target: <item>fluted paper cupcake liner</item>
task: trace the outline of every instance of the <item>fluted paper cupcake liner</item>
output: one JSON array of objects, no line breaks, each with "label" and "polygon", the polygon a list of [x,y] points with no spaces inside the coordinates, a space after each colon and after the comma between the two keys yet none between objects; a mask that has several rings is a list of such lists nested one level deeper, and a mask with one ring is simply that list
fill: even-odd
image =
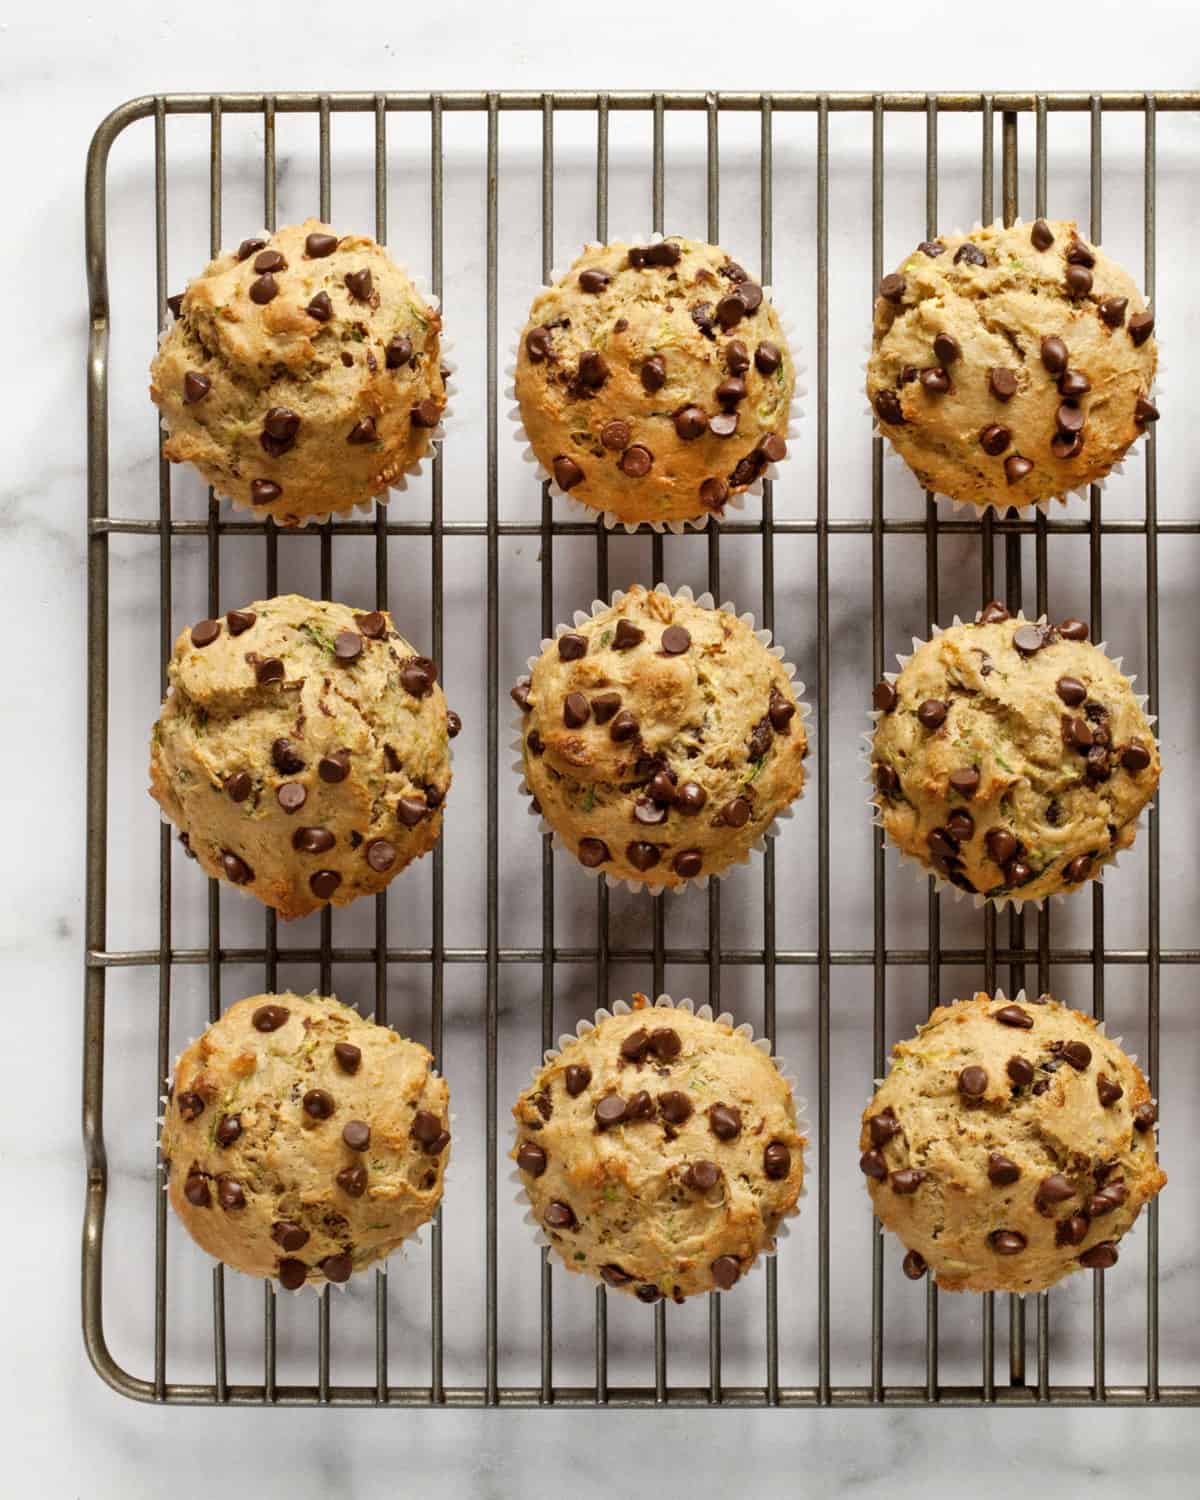
[{"label": "fluted paper cupcake liner", "polygon": [[[591,1019],[579,1019],[573,1033],[560,1034],[557,1046],[543,1051],[542,1066],[554,1062],[566,1046],[589,1033],[611,1017],[649,1009],[678,1009],[706,1021],[729,1026],[771,1060],[791,1093],[796,1114],[796,1130],[802,1139],[801,1156],[805,1166],[804,1177],[796,1205],[787,1212],[776,1228],[773,1240],[759,1251],[754,1261],[731,1288],[713,1287],[716,1292],[731,1291],[744,1284],[747,1277],[767,1259],[776,1256],[780,1242],[790,1236],[789,1220],[800,1216],[800,1204],[808,1195],[806,1151],[811,1129],[807,1116],[807,1102],[797,1094],[798,1083],[786,1061],[774,1053],[770,1040],[756,1036],[751,1023],[736,1023],[730,1011],[714,1015],[710,1004],[697,1005],[689,997],[675,1001],[663,993],[650,1003],[645,996],[635,995],[634,1005],[620,998],[609,1008],[598,1008]],[[514,1164],[508,1174],[509,1181],[515,1186],[514,1202],[525,1209],[524,1221],[530,1228],[534,1244],[561,1256],[561,1252],[547,1236],[532,1211],[519,1171]],[[535,1066],[531,1076],[536,1080],[541,1068]]]},{"label": "fluted paper cupcake liner", "polygon": [[[1051,506],[1057,504],[1067,507],[1073,498],[1088,502],[1092,487],[1103,492],[1109,479],[1124,474],[1124,463],[1140,458],[1142,450],[1138,445],[1148,436],[1148,426],[1131,444],[1103,476],[1037,501],[963,500],[939,491],[928,491],[935,499],[949,501],[955,513],[967,507],[980,516],[994,510],[1001,519],[1011,511],[1018,513],[1033,510],[1049,515]],[[915,479],[911,468],[904,457],[891,442],[886,425],[881,423],[871,404],[867,401],[865,411],[872,421],[876,432],[886,439],[884,450],[890,462],[896,464]],[[1161,380],[1165,367],[1162,357],[1162,342],[1156,328],[1154,332],[1157,354],[1155,373],[1147,395],[1151,400],[1164,394]],[[868,342],[862,367],[864,388],[874,344]],[[991,226],[994,230],[1006,228],[1001,219],[994,219]],[[1093,249],[1101,249],[1100,241],[1087,240]],[[972,225],[972,232],[985,226],[977,219]],[[1021,227],[1024,221],[1018,216],[1011,227]],[[965,232],[956,227],[948,234],[961,235]],[[1153,311],[1153,305],[1148,301],[1147,308]]]},{"label": "fluted paper cupcake liner", "polygon": [[[601,520],[607,530],[620,528],[630,535],[645,527],[658,533],[683,534],[687,529],[701,530],[714,514],[708,511],[684,519],[624,521],[613,512],[588,505],[560,487],[535,455],[516,400],[515,379],[521,333],[520,329],[509,349],[509,359],[504,372],[508,381],[504,389],[505,396],[514,403],[508,413],[515,441],[522,445],[522,459],[534,469],[537,480],[549,484],[551,494],[580,519]],[[791,356],[796,380],[789,408],[786,438],[789,444],[799,435],[799,425],[804,415],[801,400],[808,392],[799,379],[805,368],[798,360],[799,346],[795,322],[786,316],[769,284],[762,287],[764,298],[773,305]],[[780,465],[771,463],[744,491],[729,496],[722,509],[743,510],[746,495],[762,496],[764,480],[776,480]],[[651,244],[660,242],[665,237],[657,232],[650,235],[614,234],[607,243]],[[542,285],[534,297],[550,289],[566,275],[566,269],[552,268],[549,282]],[[584,250],[599,248],[602,242],[592,241],[584,245]]]},{"label": "fluted paper cupcake liner", "polygon": [[[433,1216],[391,1249],[354,1270],[345,1282],[332,1282],[322,1277],[315,1281],[306,1281],[294,1289],[285,1288],[272,1277],[262,1277],[245,1272],[205,1251],[192,1237],[180,1220],[184,1239],[191,1250],[209,1266],[216,1264],[268,1286],[273,1293],[294,1292],[298,1294],[309,1292],[319,1295],[327,1286],[345,1294],[369,1270],[377,1270],[387,1275],[390,1261],[407,1259],[408,1251],[422,1246],[421,1236],[427,1225],[433,1224],[445,1198],[453,1169],[452,1153],[442,1174],[442,1192]],[[161,1191],[166,1194],[169,1189],[161,1147],[161,1134],[165,1121],[165,1113],[156,1117],[156,1171],[163,1178]],[[176,1055],[165,1081],[168,1091],[184,1052],[199,1039],[193,1035]],[[447,1119],[450,1126],[454,1126],[458,1115],[452,1110],[448,1110]],[[164,1111],[168,1107],[169,1093],[159,1095]],[[435,1078],[443,1076],[438,1068],[430,1067],[429,1076]],[[395,1027],[389,1023],[386,1028],[407,1040]],[[374,1010],[362,1018],[374,1022]],[[449,1149],[453,1153],[454,1133],[452,1128]]]},{"label": "fluted paper cupcake liner", "polygon": [[[537,816],[539,833],[552,836],[556,848],[562,850],[589,878],[603,877],[610,888],[623,887],[635,894],[645,889],[656,897],[666,891],[680,895],[688,886],[705,891],[711,878],[723,879],[735,869],[749,862],[751,853],[763,853],[766,839],[777,837],[781,831],[780,824],[791,819],[796,805],[803,797],[808,778],[807,773],[801,790],[789,805],[776,813],[770,825],[759,834],[746,851],[721,868],[670,886],[616,876],[599,868],[585,866],[541,813],[533,805],[533,793],[526,781],[523,754],[525,716],[518,711],[510,722],[515,736],[510,746],[516,756],[512,767],[518,778],[518,791],[531,800],[530,812]],[[747,612],[739,614],[733,602],[726,601],[718,608],[746,624],[771,656],[779,660],[795,694],[800,717],[807,722],[812,708],[804,699],[805,683],[797,678],[795,665],[784,659],[784,647],[774,643],[770,630],[756,628],[754,616]],[[561,623],[556,626],[553,635],[543,640],[538,654],[527,658],[527,667],[531,673],[541,655],[558,637],[620,603],[626,596],[626,590],[615,590],[610,602],[594,599],[588,610],[574,612],[572,626]],[[706,609],[716,609],[712,594],[706,592],[696,597],[687,585],[673,591],[661,581],[654,588],[653,592]]]},{"label": "fluted paper cupcake liner", "polygon": [[[335,516],[345,517],[355,513],[368,517],[376,505],[386,507],[393,496],[406,492],[410,480],[420,475],[427,463],[432,463],[440,452],[452,414],[451,398],[459,393],[452,377],[458,365],[451,357],[453,342],[442,333],[439,339],[439,364],[448,371],[445,381],[446,402],[437,426],[430,430],[429,446],[423,456],[409,465],[376,494],[366,499],[337,506],[326,512],[306,515],[285,527],[277,521],[282,530],[294,531],[312,525],[323,525]],[[424,276],[410,272],[402,262],[394,261],[398,269],[407,277],[424,302],[436,312],[440,310],[441,299],[428,290],[428,282]],[[217,486],[210,486],[215,499],[230,504],[234,510],[260,517],[264,514],[263,508],[223,492]],[[172,325],[170,318],[159,331],[158,342],[160,347]],[[160,416],[159,425],[165,439],[171,435],[166,418]],[[264,229],[258,232],[264,238],[270,238],[270,231]]]},{"label": "fluted paper cupcake liner", "polygon": [[[900,864],[914,867],[922,877],[933,879],[938,892],[950,891],[957,902],[969,897],[976,910],[988,905],[1002,912],[1009,903],[1018,914],[1026,905],[1041,910],[1048,901],[1062,901],[1093,883],[1104,879],[1105,874],[1118,868],[1119,856],[1115,854],[1093,861],[1094,873],[1073,890],[1052,892],[1048,897],[1024,898],[1014,894],[992,895],[976,892],[972,895],[945,879],[930,865],[902,849],[885,833],[885,847],[896,856]],[[872,824],[883,830],[881,810],[874,800],[875,786],[872,762],[875,729],[883,715],[880,710],[872,708],[868,712],[873,728],[862,733],[863,748],[860,753],[866,767],[863,781],[872,791],[866,802],[872,811]],[[896,655],[901,670],[928,641],[914,635],[912,653]],[[1140,811],[1134,824],[1135,837],[1142,832],[1143,818],[1153,811],[1152,797]],[[1145,711],[1148,695],[1134,692],[1133,696],[1141,709]],[[930,639],[935,639],[945,633],[945,628],[935,624],[932,628]],[[890,684],[894,684],[900,673],[886,671],[881,675]],[[1123,657],[1109,657],[1113,666],[1121,673]],[[1031,622],[1043,627],[1048,623],[1046,615],[1041,615]],[[1012,616],[1015,621],[1024,622],[1028,619],[1021,609]],[[1146,714],[1147,723],[1152,730],[1158,715]],[[952,620],[952,627],[960,627],[965,622],[956,614]],[[1091,643],[1107,656],[1106,642]],[[1136,680],[1136,673],[1125,677],[1131,688]],[[1157,737],[1152,735],[1156,749],[1161,749]]]}]

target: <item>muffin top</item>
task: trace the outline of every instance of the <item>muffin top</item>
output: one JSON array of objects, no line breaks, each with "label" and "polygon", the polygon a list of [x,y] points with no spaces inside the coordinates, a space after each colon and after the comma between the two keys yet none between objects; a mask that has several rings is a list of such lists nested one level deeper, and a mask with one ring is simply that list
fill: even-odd
[{"label": "muffin top", "polygon": [[721,511],[731,495],[743,491],[784,455],[795,370],[778,318],[762,289],[722,248],[674,236],[646,246],[613,243],[587,246],[560,280],[536,296],[518,348],[515,385],[522,421],[536,457],[562,490],[625,523],[683,520]]},{"label": "muffin top", "polygon": [[575,627],[545,645],[531,672],[511,692],[522,713],[522,753],[526,785],[549,824],[585,867],[654,886],[675,886],[741,861],[803,787],[807,738],[788,670],[755,632],[749,618],[636,585],[593,616],[577,615]]},{"label": "muffin top", "polygon": [[169,668],[170,691],[151,735],[151,792],[208,875],[242,886],[288,919],[382,890],[400,870],[436,844],[451,776],[448,737],[459,721],[449,714],[432,664],[399,635],[386,611],[358,612],[342,604],[287,595],[257,602],[181,632]]},{"label": "muffin top", "polygon": [[586,1273],[647,1302],[730,1288],[775,1241],[780,1222],[794,1210],[802,1188],[804,1137],[798,1133],[792,1090],[769,1054],[751,1040],[750,1029],[682,1007],[651,1006],[637,994],[632,1011],[622,1005],[551,1055],[514,1106],[518,1137],[512,1152],[536,1220],[568,1269]]},{"label": "muffin top", "polygon": [[1134,840],[1138,816],[1157,788],[1161,764],[1150,725],[1130,682],[1104,652],[1089,642],[1087,625],[1075,618],[1053,625],[1014,618],[995,601],[971,624],[957,624],[916,647],[896,677],[883,679],[875,688],[876,728],[870,757],[880,822],[899,849],[963,890],[998,899],[1033,900],[1083,884]]},{"label": "muffin top", "polygon": [[446,402],[439,348],[440,317],[381,246],[365,235],[338,236],[327,224],[311,219],[250,240],[214,259],[171,305],[178,310],[152,364],[150,393],[170,434],[163,450],[170,460],[193,462],[217,492],[287,525],[355,505],[383,492],[426,453]]},{"label": "muffin top", "polygon": [[977,993],[972,999],[937,1008],[913,1039],[894,1046],[891,1070],[863,1114],[860,1163],[878,1219],[910,1250],[904,1269],[915,1278],[928,1266],[944,1290],[1029,1292],[1043,1290],[1081,1266],[1103,1269],[1117,1263],[1117,1242],[1167,1180],[1156,1161],[1156,1108],[1141,1070],[1095,1021],[1044,996],[1034,1000]]},{"label": "muffin top", "polygon": [[165,1110],[161,1141],[172,1206],[194,1240],[209,1254],[250,1275],[277,1277],[288,1290],[309,1282],[345,1282],[353,1272],[388,1254],[431,1218],[441,1198],[449,1144],[449,1095],[427,1049],[363,1018],[332,997],[261,994],[235,1003],[177,1061]]},{"label": "muffin top", "polygon": [[868,368],[867,392],[881,427],[925,489],[980,506],[1017,507],[1047,500],[1103,478],[1158,413],[1149,397],[1157,359],[1153,317],[1129,274],[1080,237],[1073,221],[1037,221],[1033,225],[993,226],[925,242],[882,282],[875,307],[873,348]]}]

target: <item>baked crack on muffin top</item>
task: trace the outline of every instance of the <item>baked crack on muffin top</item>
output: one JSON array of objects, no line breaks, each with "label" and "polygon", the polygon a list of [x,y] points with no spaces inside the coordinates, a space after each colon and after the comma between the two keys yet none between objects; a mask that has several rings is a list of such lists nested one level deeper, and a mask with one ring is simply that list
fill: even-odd
[{"label": "baked crack on muffin top", "polygon": [[785,456],[789,413],[795,382],[794,364],[777,315],[763,289],[722,248],[675,235],[648,245],[588,245],[560,280],[536,296],[518,348],[515,387],[522,422],[536,458],[560,488],[590,507],[628,523],[685,520],[722,512],[730,497],[744,491]]},{"label": "baked crack on muffin top", "polygon": [[1089,642],[1087,624],[1075,618],[1054,625],[1014,618],[995,600],[970,624],[957,624],[918,645],[897,676],[879,681],[873,694],[877,720],[871,752],[873,799],[886,834],[900,850],[964,891],[992,898],[1035,900],[1082,885],[1134,841],[1138,817],[1157,787],[1162,765],[1151,727],[1130,681],[1104,652]]},{"label": "baked crack on muffin top", "polygon": [[195,464],[216,492],[288,526],[380,497],[426,454],[447,402],[440,348],[441,317],[381,246],[367,236],[337,234],[327,225],[313,219],[243,241],[236,251],[222,252],[169,304],[175,317],[151,366],[151,398],[161,411],[168,437],[163,450],[168,460]]},{"label": "baked crack on muffin top", "polygon": [[880,284],[866,390],[880,427],[925,489],[981,507],[1019,507],[1046,501],[1103,479],[1159,414],[1150,396],[1157,358],[1153,316],[1129,274],[1081,237],[1074,222],[1037,220],[1033,225],[993,226],[924,242]]},{"label": "baked crack on muffin top", "polygon": [[761,643],[748,618],[638,585],[545,646],[529,677],[518,682],[511,694],[522,715],[521,742],[525,781],[537,809],[584,866],[654,887],[675,886],[741,862],[803,788],[807,737],[788,669]]},{"label": "baked crack on muffin top", "polygon": [[863,1114],[860,1164],[876,1215],[908,1248],[903,1269],[915,1280],[930,1270],[942,1290],[1036,1292],[1081,1268],[1106,1269],[1118,1263],[1118,1242],[1167,1181],[1156,1160],[1157,1107],[1138,1066],[1093,1019],[1044,996],[1014,1000],[983,993],[936,1009],[914,1037],[893,1047],[891,1068]]}]

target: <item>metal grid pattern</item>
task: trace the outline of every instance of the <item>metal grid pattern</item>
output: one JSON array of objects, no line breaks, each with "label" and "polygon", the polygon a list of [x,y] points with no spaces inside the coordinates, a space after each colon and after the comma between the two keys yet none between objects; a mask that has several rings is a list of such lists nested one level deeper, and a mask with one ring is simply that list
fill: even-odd
[{"label": "metal grid pattern", "polygon": [[[980,1298],[980,1363],[977,1383],[949,1386],[938,1378],[938,1291],[926,1288],[924,1384],[885,1385],[883,1351],[883,1241],[874,1236],[869,1382],[835,1386],[830,1372],[830,977],[835,966],[867,966],[874,974],[874,1072],[884,1071],[887,969],[899,965],[926,969],[930,1006],[939,1002],[944,965],[978,966],[985,987],[1048,986],[1051,963],[1091,964],[1094,1013],[1104,1015],[1106,965],[1138,965],[1145,973],[1150,1075],[1158,1078],[1160,965],[1200,963],[1200,949],[1164,949],[1159,942],[1159,821],[1149,822],[1149,944],[1141,948],[1106,951],[1103,890],[1093,886],[1091,947],[1051,948],[1048,916],[1009,915],[1002,936],[994,910],[985,912],[983,946],[942,948],[939,897],[930,887],[926,946],[887,946],[882,842],[874,844],[874,940],[869,948],[833,949],[830,939],[830,537],[858,533],[871,538],[873,668],[884,669],[884,537],[904,533],[924,536],[927,623],[939,618],[939,540],[956,532],[980,538],[981,597],[1002,596],[1013,609],[1026,601],[1020,541],[1034,534],[1036,611],[1046,608],[1048,538],[1054,533],[1088,536],[1093,634],[1101,633],[1101,539],[1112,532],[1144,537],[1149,708],[1158,703],[1158,540],[1163,533],[1200,533],[1200,520],[1158,521],[1154,429],[1146,445],[1144,517],[1108,520],[1094,488],[1089,520],[940,519],[931,495],[922,521],[884,517],[882,439],[874,438],[871,515],[843,521],[829,517],[829,115],[848,111],[871,119],[873,280],[883,273],[884,118],[893,111],[925,115],[927,233],[937,234],[939,116],[965,112],[981,118],[981,219],[991,221],[995,206],[994,120],[1001,118],[1001,204],[1006,223],[1017,214],[1018,116],[1035,118],[1037,214],[1046,212],[1047,117],[1056,111],[1087,112],[1091,123],[1091,238],[1101,236],[1101,126],[1105,112],[1137,112],[1144,122],[1144,286],[1154,296],[1156,114],[1200,108],[1200,95],[488,93],[150,96],[124,104],[99,126],[87,164],[87,265],[91,312],[88,384],[89,699],[84,1131],[88,1165],[82,1284],[84,1337],[95,1368],[114,1388],[138,1400],[174,1403],[400,1405],[829,1405],[1027,1403],[1200,1404],[1200,1386],[1166,1385],[1159,1380],[1158,1206],[1149,1208],[1145,1381],[1129,1386],[1106,1381],[1104,1279],[1094,1275],[1092,1383],[1067,1387],[1050,1383],[1048,1298],[1008,1299],[1008,1380],[996,1381],[994,1297]],[[207,117],[210,135],[210,241],[215,254],[222,238],[222,119],[254,113],[264,124],[263,207],[268,228],[276,217],[275,119],[282,113],[315,116],[322,218],[330,215],[331,116],[344,112],[373,114],[375,130],[375,236],[386,244],[388,115],[402,111],[429,117],[433,290],[440,295],[443,269],[443,116],[468,111],[486,118],[487,467],[485,516],[465,522],[444,520],[441,461],[433,463],[431,520],[341,520],[313,529],[323,596],[330,594],[334,537],[373,535],[377,606],[387,607],[389,541],[396,536],[430,537],[434,659],[443,656],[443,539],[478,536],[487,548],[487,915],[485,947],[446,946],[443,850],[434,853],[432,925],[426,946],[388,946],[386,893],[376,897],[374,945],[332,948],[330,911],[322,912],[319,948],[280,948],[274,913],[266,912],[262,947],[223,947],[216,882],[209,885],[207,944],[173,949],[169,827],[161,829],[159,946],[117,952],[107,948],[109,538],[123,533],[158,537],[162,679],[171,647],[172,540],[191,535],[207,539],[208,613],[221,612],[220,545],[265,545],[265,594],[278,592],[277,528],[210,507],[204,522],[173,518],[168,465],[159,457],[157,520],[131,520],[110,514],[108,488],[106,178],[109,147],[133,121],[153,119],[158,314],[166,315],[166,118],[180,113]],[[707,122],[707,237],[719,239],[719,135],[724,112],[756,113],[761,124],[761,279],[772,278],[773,118],[786,111],[816,115],[816,420],[802,440],[817,444],[817,479],[812,518],[776,520],[768,482],[759,521],[738,519],[707,529],[708,589],[720,599],[722,536],[744,533],[761,539],[761,624],[773,627],[776,536],[798,533],[815,536],[817,640],[818,943],[810,949],[777,945],[775,859],[769,844],[761,868],[762,946],[723,948],[719,883],[707,889],[707,942],[701,947],[667,947],[662,901],[653,906],[652,946],[624,947],[610,927],[608,892],[599,882],[594,945],[556,947],[553,858],[548,838],[542,849],[541,945],[504,946],[498,903],[498,778],[501,754],[499,647],[501,537],[528,534],[541,539],[542,633],[551,634],[555,537],[594,534],[596,595],[609,594],[608,535],[601,526],[557,519],[547,489],[537,524],[499,520],[497,269],[501,111],[538,112],[542,129],[542,279],[549,275],[554,229],[554,130],[559,111],[590,111],[596,127],[595,236],[607,238],[610,112],[640,111],[652,132],[652,228],[663,230],[665,118],[670,111],[702,112]],[[443,1379],[443,1289],[440,1226],[432,1231],[428,1383],[400,1387],[389,1380],[386,1270],[375,1271],[375,1383],[351,1387],[330,1383],[331,1301],[327,1287],[319,1299],[314,1382],[289,1386],[276,1381],[276,1294],[264,1289],[262,1382],[240,1386],[228,1380],[223,1268],[212,1268],[212,1380],[178,1384],[167,1381],[165,1197],[156,1206],[154,1345],[149,1375],[127,1373],[108,1351],[101,1312],[106,1176],[103,1118],[105,992],[108,970],[139,965],[158,969],[158,1077],[166,1074],[173,967],[207,968],[210,1017],[219,1013],[222,964],[259,964],[269,990],[282,960],[316,964],[326,992],[334,963],[374,966],[376,1014],[386,1022],[389,965],[417,965],[427,970],[433,1052],[441,1056],[445,964],[475,965],[485,978],[486,1120],[486,1330],[480,1383],[448,1388]],[[556,965],[594,964],[596,1004],[608,1003],[610,965],[621,960],[648,966],[658,994],[668,962],[706,965],[709,1001],[718,1010],[725,966],[762,967],[762,1033],[775,1040],[778,967],[811,966],[818,976],[816,1210],[801,1222],[819,1237],[816,1380],[809,1386],[781,1385],[777,1264],[767,1263],[761,1382],[733,1387],[722,1382],[722,1303],[709,1298],[708,1384],[680,1387],[668,1383],[668,1307],[652,1310],[653,1384],[609,1386],[605,1289],[595,1290],[593,1385],[563,1388],[553,1381],[551,1265],[541,1265],[541,1382],[519,1388],[501,1383],[497,1299],[497,1077],[499,965],[540,966],[543,1043],[553,1043]],[[664,577],[662,536],[653,537],[651,581]],[[995,577],[993,541],[1005,537],[1003,577]],[[1027,1312],[1035,1322],[1030,1372]]]}]

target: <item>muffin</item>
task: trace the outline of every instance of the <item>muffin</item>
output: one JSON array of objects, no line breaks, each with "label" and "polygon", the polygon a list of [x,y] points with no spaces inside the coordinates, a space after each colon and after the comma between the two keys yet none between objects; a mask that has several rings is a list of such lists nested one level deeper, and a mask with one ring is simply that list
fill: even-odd
[{"label": "muffin", "polygon": [[1157,357],[1153,318],[1130,275],[1083,239],[1072,221],[1037,221],[1033,225],[993,226],[921,243],[898,271],[883,277],[875,307],[873,348],[868,367],[867,392],[880,426],[925,489],[982,507],[1019,507],[1059,497],[1103,478],[1159,414],[1150,397]]},{"label": "muffin", "polygon": [[535,1219],[567,1268],[596,1278],[647,1303],[731,1288],[774,1243],[784,1217],[794,1213],[803,1183],[805,1138],[798,1131],[792,1089],[767,1051],[750,1040],[750,1028],[692,1013],[689,1001],[676,1008],[651,1007],[637,994],[632,1011],[621,1004],[576,1038],[565,1038],[514,1105],[518,1136],[512,1152]]},{"label": "muffin", "polygon": [[152,733],[150,791],[206,874],[246,889],[288,919],[381,891],[408,864],[434,846],[442,828],[442,806],[451,781],[449,739],[460,727],[437,684],[435,666],[399,635],[386,611],[357,612],[343,604],[285,595],[199,622],[178,636],[169,667],[170,689]]},{"label": "muffin", "polygon": [[249,1275],[276,1279],[289,1291],[308,1283],[345,1282],[352,1273],[388,1255],[432,1217],[441,1199],[450,1139],[448,1089],[425,1048],[365,1019],[330,996],[256,995],[233,1004],[177,1061],[165,1109],[161,1142],[171,1204],[190,1235],[208,1254]]},{"label": "muffin", "polygon": [[720,513],[730,497],[745,490],[784,456],[796,372],[778,317],[759,285],[721,248],[678,236],[644,246],[616,243],[587,246],[560,280],[536,296],[517,351],[515,388],[521,420],[535,456],[561,490],[626,524],[679,521]]},{"label": "muffin", "polygon": [[1012,618],[1002,604],[991,602],[972,624],[957,624],[916,647],[898,675],[881,679],[874,691],[876,727],[870,755],[879,822],[899,850],[961,889],[985,897],[1026,901],[1077,888],[1134,841],[1138,817],[1157,787],[1161,764],[1149,721],[1130,681],[1101,649],[1089,643],[1086,623],[1072,618],[1055,625]]},{"label": "muffin", "polygon": [[169,460],[192,462],[218,494],[287,525],[349,508],[383,494],[427,454],[446,403],[445,374],[440,361],[440,316],[380,245],[364,235],[338,236],[327,224],[313,220],[243,241],[237,250],[222,253],[170,303],[176,316],[152,363],[150,393],[169,435],[163,450]]},{"label": "muffin", "polygon": [[739,618],[681,595],[635,586],[549,643],[511,694],[522,714],[522,770],[535,806],[583,866],[658,889],[723,871],[747,855],[803,788],[807,738],[788,667],[759,639],[748,616]]},{"label": "muffin", "polygon": [[1117,1243],[1167,1181],[1156,1160],[1156,1108],[1142,1072],[1094,1020],[1043,995],[1034,1001],[977,993],[972,999],[937,1008],[912,1040],[895,1045],[890,1075],[880,1084],[863,1117],[860,1161],[876,1215],[908,1248],[904,1270],[915,1279],[928,1267],[943,1290],[1030,1292],[1043,1290],[1079,1268],[1108,1269],[1118,1260]]}]

